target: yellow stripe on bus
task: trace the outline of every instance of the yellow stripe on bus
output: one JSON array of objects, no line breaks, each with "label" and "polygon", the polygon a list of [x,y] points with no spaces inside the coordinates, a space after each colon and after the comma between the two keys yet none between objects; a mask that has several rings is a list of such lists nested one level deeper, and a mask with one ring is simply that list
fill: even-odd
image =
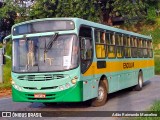
[{"label": "yellow stripe on bus", "polygon": [[109,72],[119,72],[125,70],[129,70],[140,69],[149,67],[153,67],[154,65],[154,60],[130,60],[126,61],[127,60],[123,61],[118,61],[106,62],[106,68],[102,68],[98,69],[97,66],[97,62],[93,62],[89,68],[83,75],[85,76],[89,76],[95,74],[103,74]]}]

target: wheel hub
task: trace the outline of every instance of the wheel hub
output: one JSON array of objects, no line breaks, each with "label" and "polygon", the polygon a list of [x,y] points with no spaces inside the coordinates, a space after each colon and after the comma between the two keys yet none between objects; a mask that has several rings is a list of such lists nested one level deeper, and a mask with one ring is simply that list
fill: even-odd
[{"label": "wheel hub", "polygon": [[101,87],[99,87],[98,91],[98,95],[97,99],[100,101],[102,101],[104,97],[104,89]]},{"label": "wheel hub", "polygon": [[143,84],[142,80],[142,77],[140,77],[139,80],[139,86],[142,87],[142,82]]}]

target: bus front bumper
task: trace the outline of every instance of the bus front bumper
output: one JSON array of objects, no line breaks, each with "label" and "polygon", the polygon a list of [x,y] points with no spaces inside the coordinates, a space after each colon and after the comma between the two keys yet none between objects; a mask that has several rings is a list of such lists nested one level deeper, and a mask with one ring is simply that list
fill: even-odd
[{"label": "bus front bumper", "polygon": [[79,81],[81,82],[77,82],[76,85],[68,89],[62,91],[56,92],[38,92],[41,93],[45,94],[45,98],[35,98],[34,96],[35,92],[24,92],[16,90],[12,85],[12,100],[15,102],[78,102],[83,101],[83,89],[82,91],[83,86],[83,82]]}]

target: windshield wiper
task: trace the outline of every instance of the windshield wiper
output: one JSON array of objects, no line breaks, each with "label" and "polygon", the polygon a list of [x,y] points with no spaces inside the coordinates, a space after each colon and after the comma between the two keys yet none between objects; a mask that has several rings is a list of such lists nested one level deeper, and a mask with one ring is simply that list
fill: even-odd
[{"label": "windshield wiper", "polygon": [[23,38],[25,41],[26,43],[28,41],[28,37],[27,39],[26,34],[25,35],[24,33]]},{"label": "windshield wiper", "polygon": [[57,37],[58,37],[58,33],[55,33],[55,34],[52,39],[51,42],[50,40],[45,49],[45,52],[48,52],[49,48],[50,50],[52,46],[54,41],[56,41]]}]

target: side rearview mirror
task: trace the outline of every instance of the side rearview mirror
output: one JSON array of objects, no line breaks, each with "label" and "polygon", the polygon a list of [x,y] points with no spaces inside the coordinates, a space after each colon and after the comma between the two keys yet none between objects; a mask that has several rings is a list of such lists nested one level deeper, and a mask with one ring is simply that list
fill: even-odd
[{"label": "side rearview mirror", "polygon": [[4,46],[7,42],[8,41],[13,37],[10,35],[6,36],[3,40],[3,44]]}]

